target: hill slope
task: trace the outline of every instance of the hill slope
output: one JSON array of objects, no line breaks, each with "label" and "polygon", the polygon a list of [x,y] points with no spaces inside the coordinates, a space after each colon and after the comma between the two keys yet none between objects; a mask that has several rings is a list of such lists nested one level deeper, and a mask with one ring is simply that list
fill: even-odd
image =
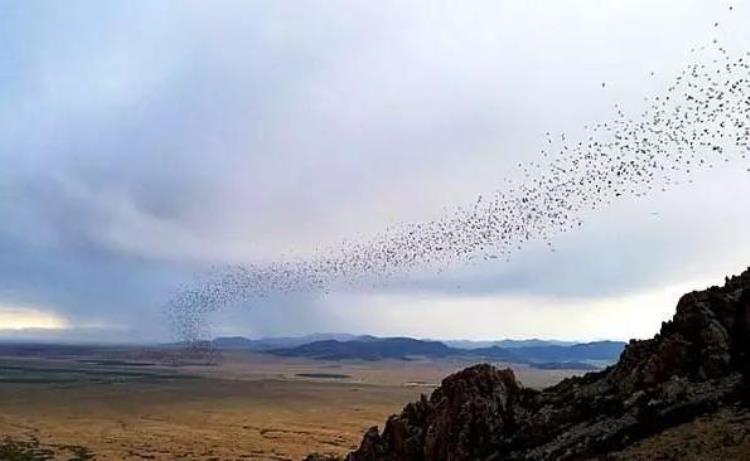
[{"label": "hill slope", "polygon": [[[713,432],[711,424],[719,424],[722,414],[737,415],[723,430],[722,453],[727,456],[744,453],[750,431],[745,407],[750,399],[750,269],[740,276],[728,278],[724,286],[687,294],[680,299],[675,315],[652,340],[630,342],[617,364],[603,371],[565,380],[540,392],[522,387],[510,369],[500,370],[488,365],[477,365],[447,377],[431,396],[407,405],[400,414],[389,417],[382,433],[375,426],[367,431],[358,449],[347,456],[346,461],[517,460],[631,459],[638,456],[658,455],[661,440],[680,433],[691,434],[686,442],[697,451],[707,444],[697,443],[696,439]],[[683,444],[679,441],[665,448],[665,459],[678,459],[677,447]],[[701,416],[709,426],[694,431],[679,428],[697,424]],[[689,453],[696,459],[707,459],[715,453],[706,448],[706,453]],[[311,455],[308,460],[333,459]]]}]

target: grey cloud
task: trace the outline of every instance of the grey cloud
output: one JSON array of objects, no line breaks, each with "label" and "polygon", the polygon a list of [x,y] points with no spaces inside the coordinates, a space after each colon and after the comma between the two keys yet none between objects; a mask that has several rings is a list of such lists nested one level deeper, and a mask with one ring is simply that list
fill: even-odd
[{"label": "grey cloud", "polygon": [[[304,254],[347,238],[364,238],[392,223],[427,219],[497,186],[503,177],[516,174],[512,165],[535,157],[546,129],[577,131],[584,123],[611,115],[611,104],[625,100],[634,113],[643,94],[659,88],[645,77],[653,67],[666,76],[684,64],[684,49],[712,37],[703,2],[674,2],[642,9],[635,4],[614,7],[582,0],[565,7],[557,3],[518,5],[481,2],[471,6],[401,3],[299,2],[292,6],[276,2],[170,2],[134,5],[95,2],[39,3],[11,2],[0,23],[0,142],[0,302],[40,304],[80,320],[95,319],[136,329],[155,324],[148,337],[168,334],[160,319],[163,301],[195,272],[214,264],[271,260],[289,251]],[[723,200],[713,185],[725,179],[738,197],[748,193],[740,177],[729,175],[707,178],[705,188],[683,189],[654,206],[679,210],[652,219],[646,205],[593,216],[580,234],[559,237],[554,255],[532,246],[508,263],[454,269],[446,275],[415,274],[372,293],[432,291],[450,297],[464,293],[591,296],[632,293],[673,280],[713,275],[749,256],[743,237],[733,230],[750,219],[738,204]],[[337,319],[310,320],[326,314],[326,300],[315,295],[275,301],[235,315],[264,326],[263,334],[335,326]],[[692,203],[705,209],[697,222],[689,222]],[[746,34],[734,34],[735,47],[747,46]],[[607,79],[611,93],[598,88]]]}]

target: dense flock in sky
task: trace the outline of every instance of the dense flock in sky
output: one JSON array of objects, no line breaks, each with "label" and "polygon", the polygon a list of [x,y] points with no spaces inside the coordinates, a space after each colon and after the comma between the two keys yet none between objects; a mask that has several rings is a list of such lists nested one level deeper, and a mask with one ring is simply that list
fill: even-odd
[{"label": "dense flock in sky", "polygon": [[[750,172],[750,51],[732,54],[716,39],[711,44],[691,50],[692,59],[661,94],[644,96],[644,111],[631,115],[618,105],[614,105],[612,118],[586,125],[584,137],[573,139],[564,133],[548,132],[536,161],[519,165],[520,179],[502,181],[498,189],[479,196],[474,203],[456,209],[435,220],[394,226],[368,239],[343,242],[335,247],[318,249],[312,257],[288,258],[269,264],[217,268],[215,272],[178,292],[171,300],[168,310],[175,333],[180,340],[193,341],[206,336],[206,315],[229,306],[288,292],[326,291],[341,285],[365,286],[384,282],[394,275],[417,269],[441,270],[454,264],[464,264],[476,259],[507,260],[530,240],[543,240],[554,252],[553,239],[556,234],[571,231],[581,225],[584,213],[606,206],[612,202],[664,191],[676,184],[690,181],[694,172],[731,162]],[[597,91],[605,91],[608,82],[602,82]],[[658,70],[643,69],[653,77]]]}]

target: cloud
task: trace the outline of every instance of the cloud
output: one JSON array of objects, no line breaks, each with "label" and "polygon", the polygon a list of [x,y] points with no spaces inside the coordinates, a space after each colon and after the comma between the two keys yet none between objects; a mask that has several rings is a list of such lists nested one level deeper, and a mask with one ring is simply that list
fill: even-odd
[{"label": "cloud", "polygon": [[[168,337],[161,308],[167,298],[199,272],[215,264],[273,261],[281,256],[305,255],[347,239],[364,239],[393,223],[427,220],[498,186],[504,177],[517,175],[515,163],[535,158],[548,129],[580,136],[582,125],[613,116],[612,105],[620,101],[632,115],[643,109],[642,96],[659,92],[689,59],[688,49],[718,36],[734,49],[750,49],[743,27],[748,11],[738,6],[730,19],[722,6],[695,1],[662,3],[577,1],[457,4],[385,2],[367,3],[304,1],[291,6],[276,2],[163,2],[158,4],[118,5],[91,1],[5,5],[0,26],[0,218],[0,304],[39,305],[68,320],[71,330],[88,322],[147,338]],[[591,214],[581,232],[555,238],[556,253],[531,245],[508,263],[480,263],[438,276],[433,272],[414,273],[345,301],[311,295],[258,304],[237,314],[249,330],[271,334],[355,325],[386,307],[375,301],[393,296],[451,304],[467,298],[525,299],[516,310],[518,317],[538,319],[531,305],[539,299],[560,299],[561,313],[570,300],[638,299],[639,294],[741,270],[750,260],[750,248],[742,232],[750,221],[740,199],[749,195],[747,176],[731,168],[709,173],[669,193]],[[450,322],[452,308],[421,323],[424,335]],[[377,328],[391,332],[406,321],[393,315]],[[225,328],[230,320],[217,313],[216,329]],[[717,32],[708,17],[722,18]]]},{"label": "cloud", "polygon": [[56,330],[64,329],[69,325],[66,319],[55,313],[31,308],[9,307],[0,307],[0,330],[22,330],[33,329]]}]

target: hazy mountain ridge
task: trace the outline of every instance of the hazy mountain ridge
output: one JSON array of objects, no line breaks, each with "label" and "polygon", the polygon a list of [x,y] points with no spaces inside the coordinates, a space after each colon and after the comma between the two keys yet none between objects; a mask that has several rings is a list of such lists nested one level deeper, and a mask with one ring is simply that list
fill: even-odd
[{"label": "hazy mountain ridge", "polygon": [[507,349],[523,348],[528,347],[555,346],[571,346],[576,344],[580,344],[583,342],[569,341],[565,341],[553,339],[547,339],[532,338],[528,339],[514,339],[492,340],[446,340],[442,341],[448,346],[460,349],[471,349],[486,348],[495,346]]},{"label": "hazy mountain ridge", "polygon": [[[386,338],[364,337],[345,341],[333,340],[317,341],[290,348],[269,349],[264,352],[280,356],[291,357],[302,357],[323,360],[370,360],[393,359],[405,360],[413,357],[440,358],[452,356],[515,363],[528,364],[545,368],[552,368],[568,366],[575,369],[594,369],[603,362],[610,363],[616,361],[625,346],[625,342],[603,341],[566,346],[554,345],[518,346],[511,348],[505,348],[494,346],[484,348],[466,349],[451,347],[439,341],[420,340],[411,338]],[[534,340],[533,344],[540,344],[541,340]]]},{"label": "hazy mountain ridge", "polygon": [[288,348],[295,347],[319,341],[332,340],[345,341],[358,339],[364,340],[367,336],[342,333],[316,333],[311,335],[280,337],[264,337],[256,339],[252,339],[241,336],[217,337],[210,342],[216,349],[241,349],[259,351],[264,351],[273,349]]},{"label": "hazy mountain ridge", "polygon": [[292,348],[267,351],[275,355],[293,357],[304,357],[322,360],[336,360],[353,359],[368,360],[397,359],[404,360],[414,356],[418,356],[434,358],[441,358],[456,354],[455,350],[438,341],[427,341],[401,337],[402,338],[368,338],[364,340],[339,341],[335,340],[318,341]]},{"label": "hazy mountain ridge", "polygon": [[[254,339],[242,336],[224,336],[216,337],[211,341],[215,347],[231,349],[236,348],[259,350],[278,348],[295,347],[318,341],[333,340],[342,341],[350,341],[354,340],[363,341],[384,339],[393,337],[381,337],[364,334],[360,335],[344,333],[315,333],[307,335],[297,336],[263,337]],[[427,338],[411,338],[423,341],[435,341],[440,342],[451,348],[460,349],[474,349],[487,348],[495,346],[507,349],[554,346],[571,346],[579,344],[589,344],[589,342],[565,341],[553,339],[540,339],[536,338],[526,339],[478,340],[451,339],[446,340]]]}]

